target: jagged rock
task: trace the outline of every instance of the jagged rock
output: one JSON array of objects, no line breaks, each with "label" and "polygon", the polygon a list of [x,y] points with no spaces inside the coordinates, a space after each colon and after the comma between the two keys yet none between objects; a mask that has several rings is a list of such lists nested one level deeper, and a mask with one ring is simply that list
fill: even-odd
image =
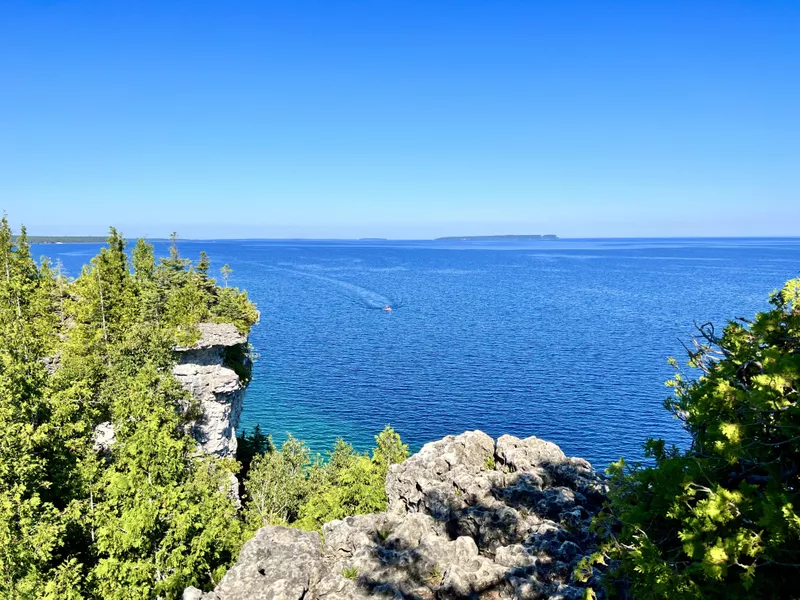
[{"label": "jagged rock", "polygon": [[316,586],[322,573],[323,567],[321,556],[321,540],[319,534],[283,527],[264,527],[250,540],[243,547],[236,565],[229,570],[215,590],[215,594],[225,600],[253,600],[257,598],[274,598],[284,600],[300,600],[307,597],[309,590]]},{"label": "jagged rock", "polygon": [[[520,439],[505,435],[496,442],[481,431],[472,431],[425,445],[421,451],[400,465],[391,466],[386,485],[390,510],[382,514],[354,516],[323,526],[324,548],[316,534],[276,527],[265,527],[245,546],[237,562],[213,593],[202,595],[203,600],[273,599],[340,600],[379,597],[425,600],[581,599],[587,585],[572,578],[577,562],[597,549],[589,525],[607,485],[585,460],[567,458],[556,445],[536,438]],[[197,600],[196,591],[187,588],[186,600]]]},{"label": "jagged rock", "polygon": [[247,338],[240,334],[234,325],[227,323],[202,323],[198,327],[202,336],[192,347],[175,347],[180,354],[179,362],[173,369],[173,373],[184,388],[191,393],[198,403],[198,417],[190,423],[191,432],[198,444],[198,452],[223,456],[234,456],[236,452],[236,431],[241,413],[245,386],[236,371],[225,363],[227,349],[242,345],[245,358]]},{"label": "jagged rock", "polygon": [[235,325],[231,323],[201,323],[196,326],[200,333],[200,337],[194,345],[187,347],[177,346],[175,350],[181,352],[193,350],[209,349],[217,347],[229,347],[247,343],[247,338],[239,332]]},{"label": "jagged rock", "polygon": [[386,489],[388,495],[390,512],[426,512],[443,523],[448,523],[453,510],[457,510],[487,499],[493,486],[501,480],[502,474],[487,469],[494,461],[494,440],[481,431],[472,431],[456,436],[449,436],[441,440],[427,444],[416,454],[401,465],[393,465],[387,477]]},{"label": "jagged rock", "polygon": [[496,453],[498,462],[502,465],[506,465],[513,471],[533,471],[538,468],[550,466],[554,467],[567,462],[567,457],[556,444],[534,437],[530,437],[523,440],[509,435],[504,435],[497,439]]},{"label": "jagged rock", "polygon": [[60,366],[61,362],[61,358],[58,354],[54,356],[44,357],[40,359],[46,370],[49,375],[53,374],[57,371]]},{"label": "jagged rock", "polygon": [[104,422],[96,426],[93,435],[93,448],[95,452],[108,455],[111,451],[111,447],[116,440],[114,427],[111,422]]},{"label": "jagged rock", "polygon": [[185,589],[182,596],[182,600],[201,600],[205,597],[206,598],[212,598],[213,594],[204,595],[202,591],[192,586]]}]

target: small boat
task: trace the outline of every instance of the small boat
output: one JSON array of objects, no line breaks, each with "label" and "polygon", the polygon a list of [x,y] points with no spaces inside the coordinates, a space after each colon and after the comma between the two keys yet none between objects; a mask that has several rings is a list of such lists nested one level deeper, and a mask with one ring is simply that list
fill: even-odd
[{"label": "small boat", "polygon": [[391,306],[387,305],[383,308],[383,311],[387,312],[391,312],[392,310]]}]

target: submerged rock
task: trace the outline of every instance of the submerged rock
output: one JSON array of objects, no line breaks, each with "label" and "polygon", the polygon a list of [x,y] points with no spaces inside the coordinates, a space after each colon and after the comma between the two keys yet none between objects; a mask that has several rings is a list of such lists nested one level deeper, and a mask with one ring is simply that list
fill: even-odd
[{"label": "submerged rock", "polygon": [[356,516],[328,523],[323,528],[324,547],[318,534],[279,527],[264,527],[244,547],[238,560],[214,591],[203,594],[191,587],[185,592],[185,600],[301,600],[338,600],[383,597],[402,599],[465,599],[582,598],[586,586],[572,577],[576,563],[596,549],[596,540],[588,527],[607,490],[604,479],[585,460],[566,457],[556,445],[536,438],[521,439],[503,435],[497,442],[478,430],[425,445],[420,452],[390,469],[386,484],[389,506],[387,513]]}]

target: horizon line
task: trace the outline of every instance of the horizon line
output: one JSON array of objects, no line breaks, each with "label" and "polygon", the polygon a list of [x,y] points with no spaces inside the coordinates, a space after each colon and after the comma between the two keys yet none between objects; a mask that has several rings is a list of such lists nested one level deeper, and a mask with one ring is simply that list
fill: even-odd
[{"label": "horizon line", "polygon": [[[176,238],[178,242],[239,241],[303,241],[326,242],[363,242],[367,243],[386,242],[461,242],[472,241],[485,242],[524,241],[526,240],[480,239],[461,239],[465,238],[498,238],[506,234],[484,235],[444,236],[440,238],[420,238],[348,237],[199,237]],[[749,236],[723,235],[711,236],[674,235],[670,236],[608,236],[586,237],[561,237],[545,239],[532,239],[527,241],[556,243],[566,241],[627,240],[711,240],[742,239],[762,240],[775,239],[800,239],[800,235],[765,235]],[[107,236],[97,235],[34,235],[28,234],[28,238],[53,238],[65,241],[61,243],[82,243],[91,244],[102,243],[107,240]],[[157,242],[170,241],[170,237],[126,236],[125,241],[136,241],[140,239]],[[97,238],[90,241],[71,241],[71,238]],[[55,242],[29,242],[32,244],[47,245],[59,243]],[[14,240],[19,236],[15,233]],[[524,233],[519,236],[524,238]],[[507,234],[514,236],[518,234]]]}]

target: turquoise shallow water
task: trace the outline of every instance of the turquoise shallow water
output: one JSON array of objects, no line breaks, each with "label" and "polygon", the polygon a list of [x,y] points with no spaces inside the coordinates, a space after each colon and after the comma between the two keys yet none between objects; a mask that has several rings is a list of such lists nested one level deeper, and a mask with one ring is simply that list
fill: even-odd
[{"label": "turquoise shallow water", "polygon": [[[262,313],[261,321],[250,338],[257,355],[253,381],[246,395],[242,426],[251,427],[258,422],[280,442],[289,431],[322,452],[340,435],[361,448],[371,447],[373,437],[387,422],[414,448],[445,435],[479,427],[490,434],[538,435],[558,443],[568,454],[583,456],[600,467],[623,456],[639,459],[643,440],[655,434],[680,445],[686,442],[679,424],[661,407],[672,370],[666,363],[667,356],[683,357],[681,342],[689,342],[694,321],[723,324],[726,318],[750,315],[767,307],[767,294],[800,272],[800,239],[568,240],[529,243],[237,241],[181,242],[182,253],[193,258],[204,248],[218,267],[227,262],[234,268],[231,284],[246,288]],[[36,246],[33,253],[60,257],[73,276],[99,245]],[[166,244],[157,243],[157,252],[166,253]]]}]

